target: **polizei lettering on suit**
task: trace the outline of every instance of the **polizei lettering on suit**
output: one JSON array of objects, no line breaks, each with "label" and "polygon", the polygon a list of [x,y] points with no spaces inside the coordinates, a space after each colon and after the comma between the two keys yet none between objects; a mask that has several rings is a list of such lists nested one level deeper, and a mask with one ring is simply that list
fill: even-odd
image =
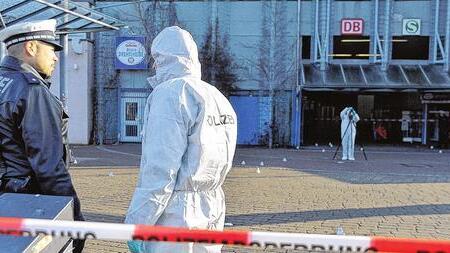
[{"label": "polizei lettering on suit", "polygon": [[222,114],[224,115],[208,115],[207,118],[207,123],[211,126],[217,126],[231,124],[235,124],[235,121],[232,115]]}]

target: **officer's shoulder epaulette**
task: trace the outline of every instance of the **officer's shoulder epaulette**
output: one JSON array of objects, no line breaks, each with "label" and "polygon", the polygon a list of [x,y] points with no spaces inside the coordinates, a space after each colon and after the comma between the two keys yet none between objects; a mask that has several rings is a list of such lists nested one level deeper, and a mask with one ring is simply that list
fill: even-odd
[{"label": "officer's shoulder epaulette", "polygon": [[24,77],[28,83],[29,84],[39,84],[40,82],[38,78],[34,75],[31,73],[26,72],[22,72],[22,73]]}]

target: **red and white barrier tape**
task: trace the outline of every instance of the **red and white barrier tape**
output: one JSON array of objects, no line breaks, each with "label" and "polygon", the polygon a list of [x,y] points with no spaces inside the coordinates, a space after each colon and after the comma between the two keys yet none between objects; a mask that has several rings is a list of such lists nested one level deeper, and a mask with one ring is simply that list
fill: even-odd
[{"label": "red and white barrier tape", "polygon": [[70,221],[60,221],[36,219],[6,218],[0,218],[0,234],[27,236],[47,235],[59,237],[70,237],[74,239],[128,240],[164,241],[171,242],[192,242],[218,244],[250,246],[257,246],[267,248],[291,249],[317,251],[365,252],[393,252],[416,253],[450,253],[450,240],[431,240],[357,236],[325,235],[289,233],[234,231],[222,231],[192,230],[181,228],[123,224]]}]

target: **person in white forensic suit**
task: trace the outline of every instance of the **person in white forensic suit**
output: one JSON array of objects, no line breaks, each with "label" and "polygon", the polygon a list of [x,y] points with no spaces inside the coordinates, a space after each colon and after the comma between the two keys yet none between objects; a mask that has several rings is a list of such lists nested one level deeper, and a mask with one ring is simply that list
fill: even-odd
[{"label": "person in white forensic suit", "polygon": [[360,120],[359,116],[356,112],[352,107],[347,107],[342,110],[340,114],[341,122],[341,142],[343,154],[342,156],[342,160],[355,160],[354,155],[354,149],[356,134],[356,123]]},{"label": "person in white forensic suit", "polygon": [[[154,89],[148,99],[145,110],[141,164],[137,185],[124,221],[130,224],[139,224],[183,227],[195,229],[223,230],[225,215],[225,198],[222,186],[231,167],[235,151],[237,134],[237,120],[235,112],[226,97],[215,87],[201,80],[201,67],[198,57],[197,46],[190,33],[176,26],[163,29],[152,42],[151,53],[155,63],[156,75],[148,79]],[[222,245],[191,243],[160,243],[135,240],[128,243],[131,252],[187,253],[220,252]]]}]

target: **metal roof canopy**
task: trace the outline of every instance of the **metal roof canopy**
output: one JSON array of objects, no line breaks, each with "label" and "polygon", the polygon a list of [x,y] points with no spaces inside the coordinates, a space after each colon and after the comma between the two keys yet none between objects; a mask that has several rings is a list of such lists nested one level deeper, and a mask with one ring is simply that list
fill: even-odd
[{"label": "metal roof canopy", "polygon": [[[59,53],[60,75],[60,98],[65,108],[67,105],[68,89],[67,84],[66,65],[66,60],[68,56],[68,34],[97,32],[114,30],[118,30],[126,25],[119,20],[87,7],[74,3],[69,0],[0,0],[0,30],[4,28],[18,23],[37,20],[57,19],[56,35],[57,33],[64,49]],[[0,59],[4,54],[4,44],[0,42]]]},{"label": "metal roof canopy", "polygon": [[69,0],[32,0],[12,1],[0,0],[0,29],[17,23],[35,20],[53,19],[57,19],[57,34],[83,33],[114,30],[119,30],[120,27],[124,27],[126,25],[119,20],[94,10],[72,2]]},{"label": "metal roof canopy", "polygon": [[331,90],[356,90],[354,91],[370,90],[380,91],[387,90],[392,91],[435,90],[450,89],[450,78],[449,73],[443,72],[438,65],[388,65],[386,71],[383,71],[379,65],[373,64],[366,65],[346,64],[330,64],[328,70],[320,70],[317,66],[309,64],[301,65],[302,90]]}]

